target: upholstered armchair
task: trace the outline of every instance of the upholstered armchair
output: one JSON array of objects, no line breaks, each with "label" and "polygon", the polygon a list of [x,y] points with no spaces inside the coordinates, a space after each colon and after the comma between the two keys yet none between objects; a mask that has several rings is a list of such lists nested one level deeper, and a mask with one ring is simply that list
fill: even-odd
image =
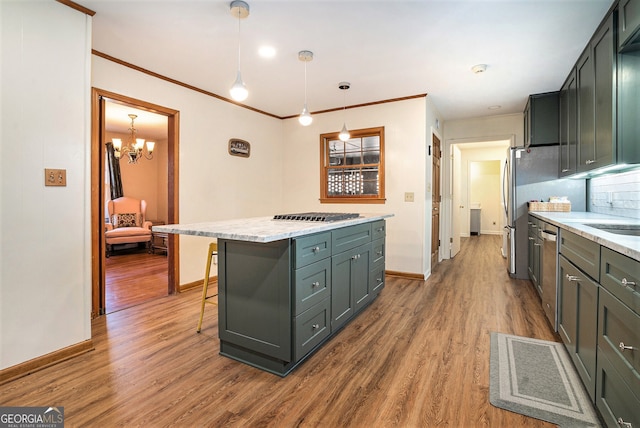
[{"label": "upholstered armchair", "polygon": [[108,201],[107,208],[110,222],[106,224],[105,232],[106,256],[109,257],[113,244],[145,243],[146,247],[150,248],[152,237],[151,227],[152,223],[146,220],[146,201],[127,197],[122,197]]}]

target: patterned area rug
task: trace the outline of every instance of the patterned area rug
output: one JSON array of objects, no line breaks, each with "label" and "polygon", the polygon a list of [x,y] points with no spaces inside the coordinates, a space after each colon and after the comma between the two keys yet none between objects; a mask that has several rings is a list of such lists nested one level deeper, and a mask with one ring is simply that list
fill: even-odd
[{"label": "patterned area rug", "polygon": [[490,403],[497,407],[556,424],[562,427],[581,426],[579,427],[601,426],[593,406],[582,384],[563,344],[553,342],[491,332],[490,372]]}]

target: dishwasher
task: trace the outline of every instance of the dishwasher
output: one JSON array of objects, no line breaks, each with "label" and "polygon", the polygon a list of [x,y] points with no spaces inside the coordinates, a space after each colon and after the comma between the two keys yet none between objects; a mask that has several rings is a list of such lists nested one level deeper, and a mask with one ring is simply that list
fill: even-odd
[{"label": "dishwasher", "polygon": [[556,317],[557,299],[557,283],[558,275],[557,268],[558,246],[558,228],[548,223],[543,223],[539,228],[539,235],[542,240],[542,303],[543,309],[554,330],[557,331]]}]

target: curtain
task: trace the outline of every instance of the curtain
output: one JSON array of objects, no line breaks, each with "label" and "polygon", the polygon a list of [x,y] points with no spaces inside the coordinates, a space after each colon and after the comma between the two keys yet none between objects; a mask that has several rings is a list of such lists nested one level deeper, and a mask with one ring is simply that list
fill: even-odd
[{"label": "curtain", "polygon": [[115,156],[114,147],[112,142],[107,142],[106,145],[107,156],[108,172],[110,180],[110,194],[112,200],[123,196],[123,192],[120,168],[119,161]]}]

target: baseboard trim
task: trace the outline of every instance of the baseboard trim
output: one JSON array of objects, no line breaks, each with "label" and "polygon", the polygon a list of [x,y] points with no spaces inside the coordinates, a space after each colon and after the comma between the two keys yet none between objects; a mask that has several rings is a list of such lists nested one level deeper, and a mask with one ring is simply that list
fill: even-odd
[{"label": "baseboard trim", "polygon": [[53,352],[13,366],[0,370],[0,385],[30,374],[64,361],[75,357],[95,349],[92,340],[90,339]]},{"label": "baseboard trim", "polygon": [[[203,280],[198,280],[188,283],[179,285],[178,289],[178,293],[190,290],[196,288],[202,288]],[[217,284],[218,277],[219,276],[214,276],[209,278],[209,283],[216,282]]]},{"label": "baseboard trim", "polygon": [[385,273],[386,275],[391,276],[407,278],[412,279],[424,280],[425,278],[423,274],[409,273],[405,272],[395,271],[386,270]]}]

